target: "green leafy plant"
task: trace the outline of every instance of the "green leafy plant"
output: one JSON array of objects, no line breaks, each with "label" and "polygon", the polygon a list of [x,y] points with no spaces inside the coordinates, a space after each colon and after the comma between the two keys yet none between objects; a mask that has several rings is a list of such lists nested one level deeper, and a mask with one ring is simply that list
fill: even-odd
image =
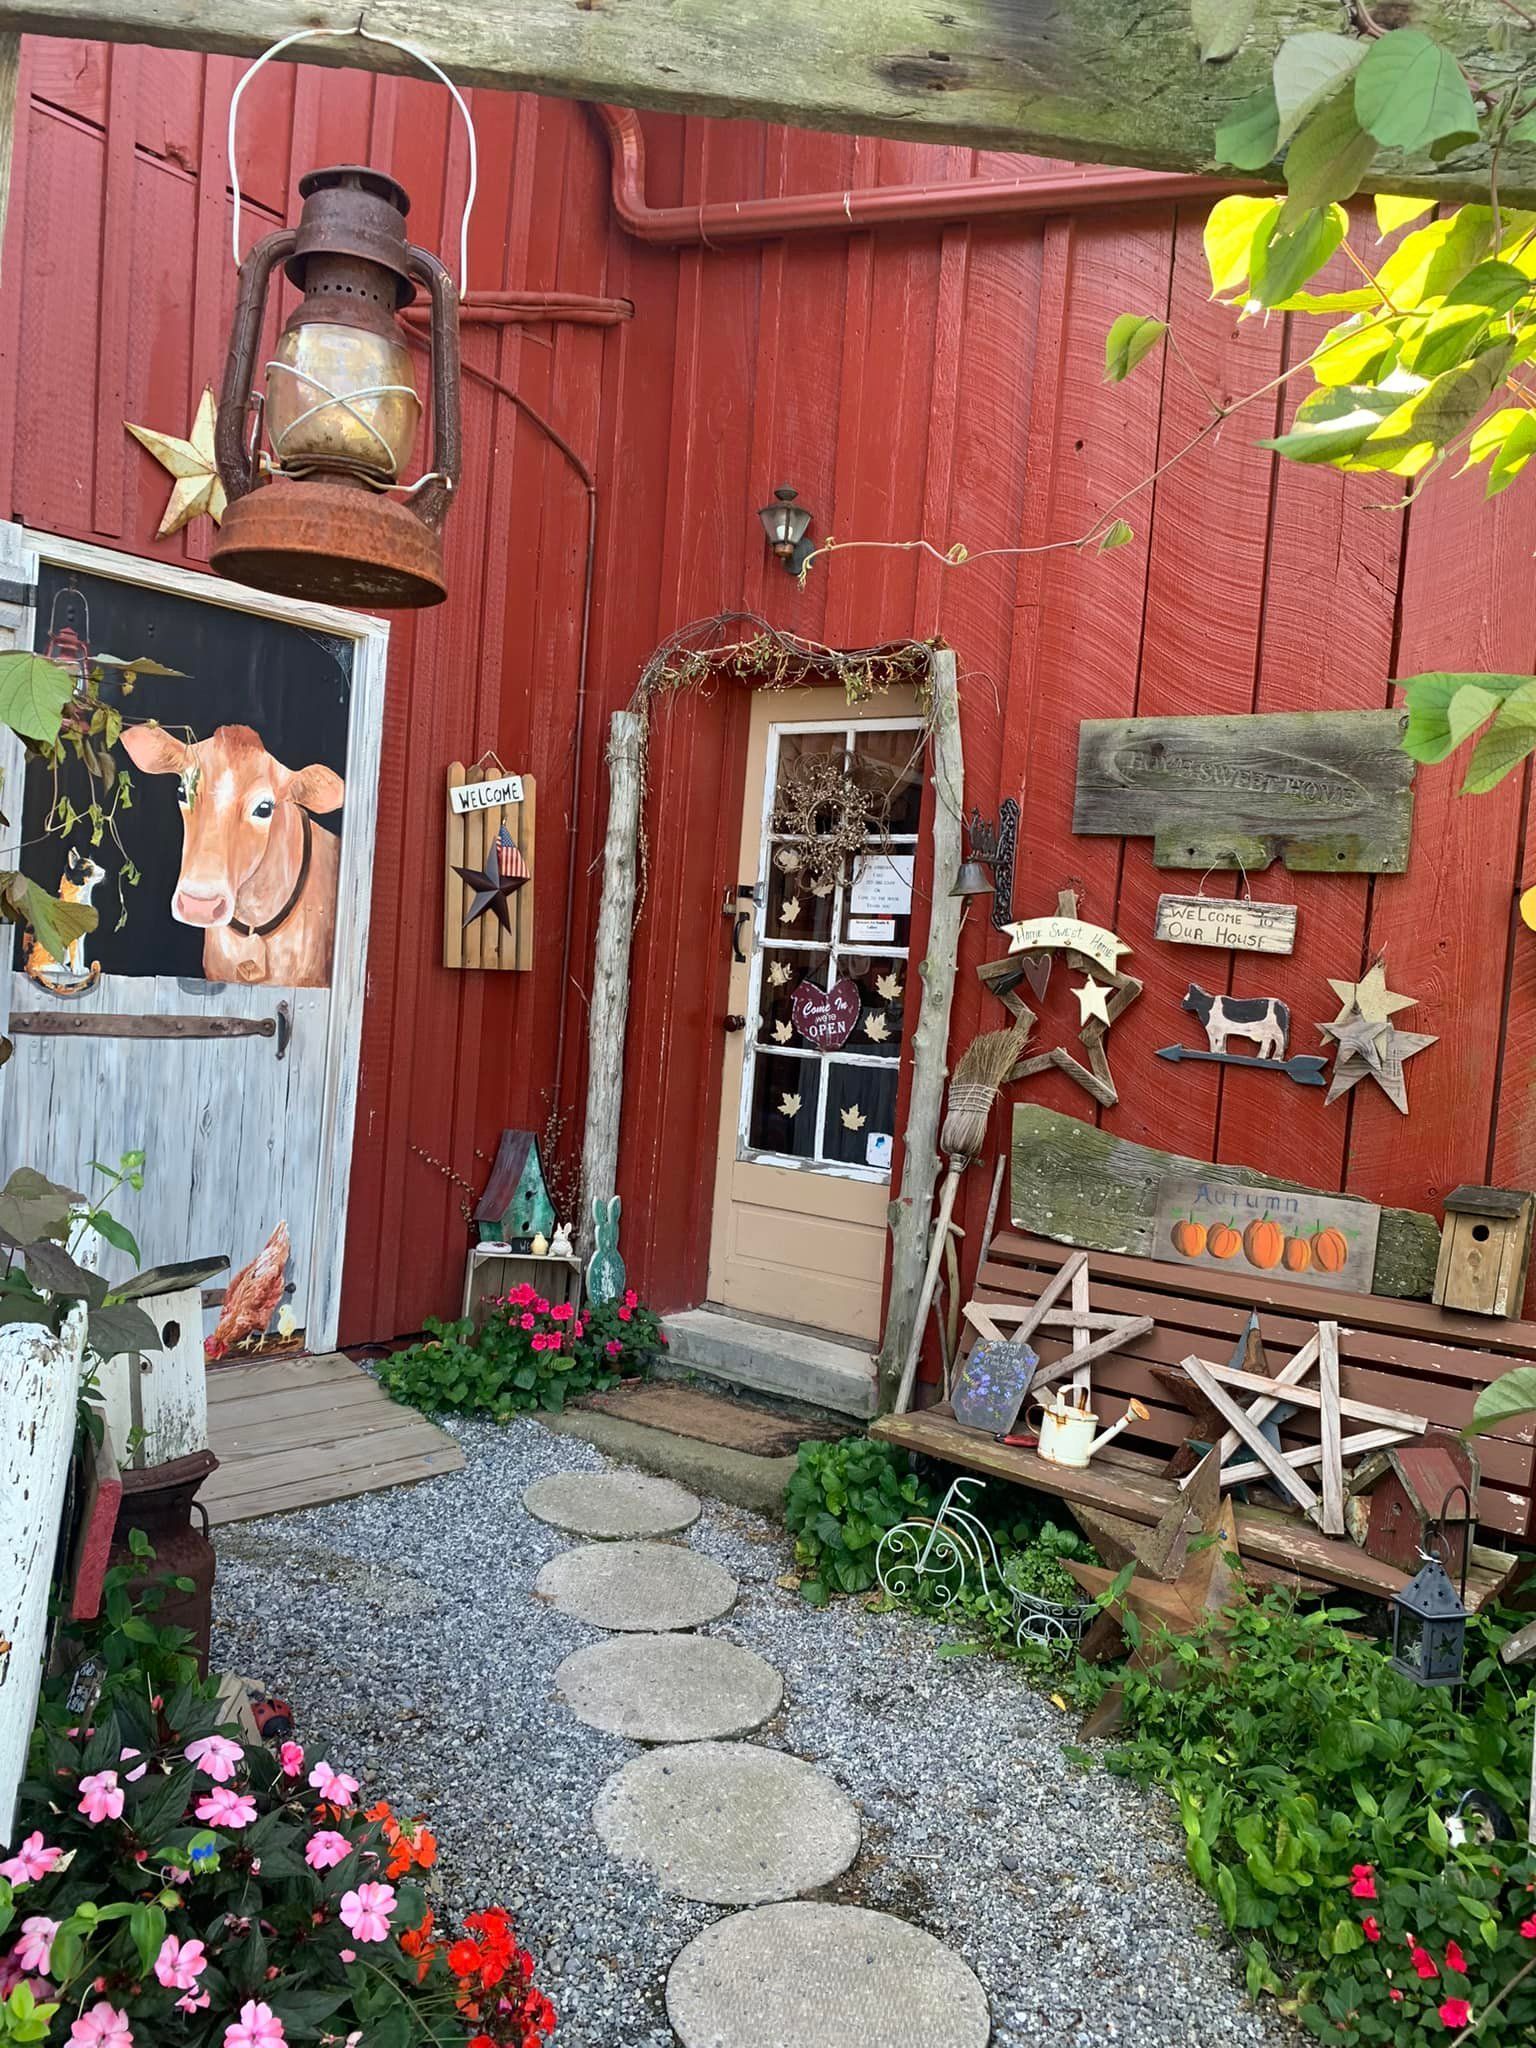
[{"label": "green leafy plant", "polygon": [[801,1596],[811,1605],[824,1605],[833,1592],[865,1593],[876,1584],[875,1554],[884,1532],[912,1516],[933,1514],[939,1497],[909,1468],[906,1456],[872,1438],[852,1436],[834,1441],[807,1441],[800,1445],[796,1469],[786,1491],[785,1520],[795,1540],[796,1563],[802,1575]]},{"label": "green leafy plant", "polygon": [[81,1263],[81,1255],[93,1234],[137,1261],[141,1254],[132,1232],[105,1207],[123,1188],[143,1189],[144,1152],[125,1153],[114,1168],[93,1160],[91,1170],[108,1184],[97,1200],[51,1181],[33,1168],[17,1168],[0,1191],[0,1250],[5,1256],[0,1276],[0,1322],[29,1322],[57,1330],[72,1304],[83,1301],[87,1309],[87,1345],[103,1361],[126,1351],[160,1350],[160,1335],[148,1314],[122,1295],[132,1290],[134,1281],[121,1282],[116,1289],[101,1275]]},{"label": "green leafy plant", "polygon": [[576,1313],[568,1303],[553,1305],[526,1283],[499,1299],[479,1330],[468,1319],[448,1323],[428,1318],[428,1337],[380,1362],[379,1381],[394,1399],[430,1412],[481,1412],[503,1422],[520,1412],[559,1412],[571,1398],[613,1386],[621,1378],[643,1374],[666,1341],[657,1316],[630,1290],[620,1299]]},{"label": "green leafy plant", "polygon": [[1513,1369],[1481,1389],[1475,1399],[1471,1425],[1466,1434],[1470,1435],[1487,1432],[1502,1423],[1536,1412],[1536,1367],[1526,1366]]},{"label": "green leafy plant", "polygon": [[[1448,1841],[1444,1817],[1468,1788],[1482,1788],[1513,1814],[1524,1812],[1534,1694],[1519,1691],[1496,1657],[1507,1629],[1482,1615],[1468,1623],[1469,1669],[1462,1708],[1446,1692],[1416,1687],[1394,1671],[1380,1644],[1345,1631],[1359,1616],[1351,1609],[1304,1609],[1275,1593],[1190,1636],[1159,1641],[1149,1669],[1128,1667],[1124,1674],[1128,1738],[1111,1758],[1111,1768],[1165,1785],[1177,1800],[1191,1870],[1218,1901],[1226,1927],[1247,1947],[1249,1990],[1295,1988],[1329,2016],[1326,2039],[1421,2040],[1422,2034],[1382,2031],[1399,2023],[1390,2010],[1351,2021],[1361,2031],[1340,2036],[1330,1997],[1356,2010],[1355,1990],[1339,1987],[1338,1960],[1374,1943],[1362,1927],[1361,1883],[1432,1884],[1446,1878]],[[1448,1895],[1437,1937],[1464,1933]],[[1431,1922],[1414,1930],[1428,1942]]]}]

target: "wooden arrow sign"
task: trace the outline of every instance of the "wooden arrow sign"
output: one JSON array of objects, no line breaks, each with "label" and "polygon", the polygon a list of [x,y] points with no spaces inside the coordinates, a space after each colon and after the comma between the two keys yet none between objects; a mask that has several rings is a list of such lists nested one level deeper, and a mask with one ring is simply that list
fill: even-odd
[{"label": "wooden arrow sign", "polygon": [[1285,1073],[1295,1081],[1304,1085],[1322,1086],[1325,1082],[1326,1056],[1295,1055],[1283,1060],[1272,1060],[1226,1053],[1215,1053],[1176,1045],[1157,1050],[1156,1057],[1176,1063],[1188,1060]]}]

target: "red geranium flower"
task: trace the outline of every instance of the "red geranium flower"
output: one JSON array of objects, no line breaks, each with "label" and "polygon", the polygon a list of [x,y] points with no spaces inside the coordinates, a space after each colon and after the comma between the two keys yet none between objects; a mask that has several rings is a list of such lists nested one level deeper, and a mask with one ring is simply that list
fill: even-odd
[{"label": "red geranium flower", "polygon": [[1445,1954],[1445,1966],[1449,1970],[1463,1975],[1467,1974],[1465,1956],[1454,1939],[1447,1942]]},{"label": "red geranium flower", "polygon": [[1465,2027],[1470,2023],[1471,2009],[1467,2000],[1460,1998],[1447,1998],[1437,2010],[1444,2027],[1460,2029]]},{"label": "red geranium flower", "polygon": [[1440,1975],[1438,1967],[1427,1950],[1422,1945],[1416,1945],[1412,1948],[1410,1959],[1419,1977],[1424,1980],[1436,1979]]},{"label": "red geranium flower", "polygon": [[1528,1939],[1536,1939],[1536,1914],[1534,1914],[1521,1923],[1519,1931],[1522,1936]]},{"label": "red geranium flower", "polygon": [[449,1968],[456,1976],[467,1978],[477,1974],[480,1961],[480,1951],[476,1943],[469,1939],[461,1938],[450,1945],[446,1952],[446,1961]]},{"label": "red geranium flower", "polygon": [[1361,1922],[1362,1930],[1367,1940],[1372,1943],[1378,1943],[1382,1938],[1382,1932],[1379,1924],[1375,1916],[1367,1916]]},{"label": "red geranium flower", "polygon": [[1374,1880],[1374,1866],[1366,1863],[1360,1863],[1353,1866],[1351,1892],[1353,1896],[1360,1899],[1375,1900],[1378,1896]]}]

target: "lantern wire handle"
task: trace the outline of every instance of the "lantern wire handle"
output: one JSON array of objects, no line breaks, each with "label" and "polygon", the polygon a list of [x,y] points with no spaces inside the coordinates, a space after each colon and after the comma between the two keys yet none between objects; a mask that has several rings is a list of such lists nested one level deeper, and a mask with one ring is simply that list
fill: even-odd
[{"label": "lantern wire handle", "polygon": [[401,49],[433,73],[449,92],[464,122],[468,153],[468,184],[460,231],[459,294],[462,299],[467,289],[467,259],[469,227],[478,189],[478,156],[476,130],[464,96],[442,68],[419,46],[403,38],[365,28],[361,15],[354,29],[312,28],[296,30],[282,37],[257,57],[237,82],[231,96],[227,136],[227,153],[233,201],[232,222],[232,251],[237,269],[241,260],[240,239],[241,193],[235,148],[238,109],[245,90],[260,69],[291,46],[307,39],[353,36]]}]

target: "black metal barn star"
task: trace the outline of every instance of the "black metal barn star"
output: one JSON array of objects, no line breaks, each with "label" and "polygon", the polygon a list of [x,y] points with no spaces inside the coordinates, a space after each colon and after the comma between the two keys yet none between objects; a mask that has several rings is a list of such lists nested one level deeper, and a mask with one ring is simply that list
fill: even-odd
[{"label": "black metal barn star", "polygon": [[462,920],[465,928],[489,909],[504,930],[510,933],[512,928],[506,900],[526,884],[529,878],[527,863],[506,828],[502,825],[487,856],[483,869],[457,865],[454,871],[475,894]]}]

